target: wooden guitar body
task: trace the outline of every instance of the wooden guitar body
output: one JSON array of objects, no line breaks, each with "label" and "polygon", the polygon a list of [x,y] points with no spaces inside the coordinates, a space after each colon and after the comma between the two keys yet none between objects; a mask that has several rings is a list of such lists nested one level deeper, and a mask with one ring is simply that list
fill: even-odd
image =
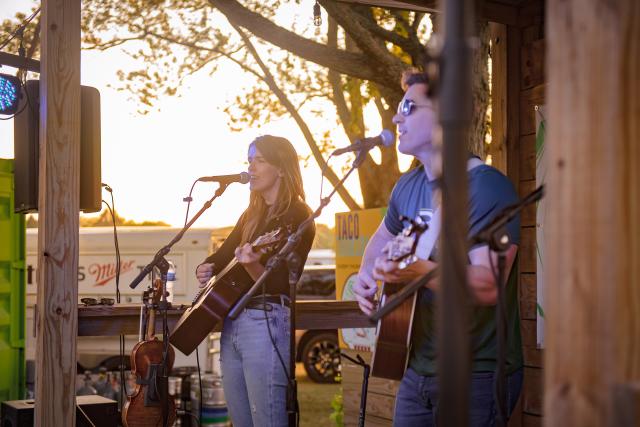
[{"label": "wooden guitar body", "polygon": [[[378,324],[376,332],[376,345],[371,362],[371,376],[385,378],[393,380],[401,380],[406,369],[410,352],[410,340],[417,296],[415,295],[405,300],[394,310],[382,319]],[[391,283],[384,283],[382,289],[381,305],[385,300],[402,288],[403,284]]]},{"label": "wooden guitar body", "polygon": [[[185,311],[170,334],[170,343],[187,356],[192,353],[218,323],[223,321],[231,309],[247,290],[226,275],[239,263],[235,257],[228,265],[207,283],[194,299],[192,306]],[[282,229],[277,229],[259,236],[252,244],[253,251],[261,250],[265,252],[273,249],[286,238]]]},{"label": "wooden guitar body", "polygon": [[239,285],[223,277],[204,289],[196,299],[194,304],[185,311],[172,331],[170,338],[170,343],[187,356],[191,354],[208,334],[218,323],[223,321],[227,314],[243,295],[246,290]]},{"label": "wooden guitar body", "polygon": [[[376,343],[371,362],[371,376],[397,380],[401,380],[406,369],[410,352],[410,344],[413,322],[417,299],[417,294],[413,294],[387,315],[378,321],[376,336]],[[399,263],[399,268],[405,268],[418,260],[417,253],[423,259],[427,259],[431,253],[436,242],[440,227],[440,212],[438,208],[432,217],[428,227],[418,218],[414,221],[401,217],[401,220],[411,222],[408,226],[391,241],[389,246],[386,250],[388,259]],[[384,283],[381,292],[380,305],[383,306],[387,300],[400,290],[405,285],[400,283]]]}]

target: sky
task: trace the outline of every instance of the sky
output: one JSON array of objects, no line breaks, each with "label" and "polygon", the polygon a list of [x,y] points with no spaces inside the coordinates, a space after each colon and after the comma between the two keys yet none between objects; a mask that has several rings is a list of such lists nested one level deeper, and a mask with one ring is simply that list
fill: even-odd
[{"label": "sky", "polygon": [[[223,63],[213,77],[202,71],[186,79],[177,96],[160,98],[153,110],[146,115],[138,114],[139,103],[127,93],[108,86],[118,84],[117,70],[130,71],[137,65],[120,47],[102,52],[83,50],[81,54],[81,84],[98,88],[101,98],[101,128],[102,182],[112,187],[117,211],[120,216],[137,221],[163,221],[174,226],[183,226],[187,204],[183,202],[195,180],[201,176],[233,174],[246,170],[246,153],[249,143],[260,134],[272,134],[288,138],[302,157],[310,156],[310,151],[297,125],[289,116],[238,132],[230,130],[224,108],[233,101],[240,88],[255,84],[255,80],[230,63]],[[196,222],[193,227],[220,227],[234,224],[248,203],[248,186],[233,183]],[[318,137],[326,131],[331,131],[336,147],[349,144],[341,128],[337,127],[334,107],[327,101],[314,101],[308,108],[323,111],[321,116],[307,119],[309,126]],[[312,158],[301,164],[308,204],[314,210],[319,206],[321,173],[317,163]],[[13,158],[13,120],[0,121],[0,158]],[[34,2],[30,0],[0,0],[0,20],[13,17],[18,10],[29,14]],[[198,183],[194,190],[190,216],[199,210],[215,191],[217,183]],[[317,222],[333,226],[335,213],[349,210],[336,195],[322,213]],[[298,4],[289,2],[287,13],[295,20],[312,19],[312,1],[306,0]],[[353,173],[345,184],[358,203],[362,201],[357,174]],[[378,120],[373,119],[366,135],[377,135],[381,130]],[[331,162],[336,174],[341,175],[341,164]],[[401,155],[401,167],[407,167],[411,160]],[[369,106],[364,117],[375,115],[374,106]],[[0,72],[14,74],[15,70],[9,67],[1,67]],[[323,194],[327,195],[331,185],[325,180]],[[352,157],[345,157],[337,162],[349,161]],[[375,160],[380,153],[372,152]],[[102,197],[110,201],[106,192]]]}]

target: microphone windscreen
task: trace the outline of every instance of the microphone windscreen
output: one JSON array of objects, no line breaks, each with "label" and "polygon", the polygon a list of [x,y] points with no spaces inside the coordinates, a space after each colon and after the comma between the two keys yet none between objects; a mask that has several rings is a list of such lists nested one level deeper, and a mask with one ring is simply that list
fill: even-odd
[{"label": "microphone windscreen", "polygon": [[239,181],[238,182],[242,184],[246,184],[250,181],[250,177],[249,173],[245,172],[242,172],[238,175],[240,175]]},{"label": "microphone windscreen", "polygon": [[395,140],[395,133],[387,129],[383,129],[383,130],[380,135],[382,141],[382,145],[386,147],[388,147],[394,144]]}]

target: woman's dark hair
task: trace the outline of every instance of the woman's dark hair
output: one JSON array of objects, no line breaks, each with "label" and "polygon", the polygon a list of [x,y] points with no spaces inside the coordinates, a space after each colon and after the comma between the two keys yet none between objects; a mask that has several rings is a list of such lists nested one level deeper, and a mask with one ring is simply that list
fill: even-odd
[{"label": "woman's dark hair", "polygon": [[268,206],[261,195],[256,192],[251,192],[249,205],[242,218],[244,222],[242,237],[243,244],[249,242],[258,226],[263,220],[267,221],[271,218],[284,214],[295,201],[305,201],[305,196],[298,157],[293,145],[285,138],[269,135],[264,135],[255,139],[250,146],[254,146],[268,163],[282,171],[282,178],[276,200],[272,206]]}]

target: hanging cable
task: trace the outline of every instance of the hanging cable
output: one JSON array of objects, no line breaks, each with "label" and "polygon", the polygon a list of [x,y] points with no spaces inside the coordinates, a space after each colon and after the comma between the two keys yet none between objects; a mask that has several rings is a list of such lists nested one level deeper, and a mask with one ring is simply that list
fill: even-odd
[{"label": "hanging cable", "polygon": [[21,23],[19,27],[4,40],[0,45],[0,50],[6,47],[18,34],[23,32],[26,27],[41,11],[41,7],[38,7],[26,20]]}]

